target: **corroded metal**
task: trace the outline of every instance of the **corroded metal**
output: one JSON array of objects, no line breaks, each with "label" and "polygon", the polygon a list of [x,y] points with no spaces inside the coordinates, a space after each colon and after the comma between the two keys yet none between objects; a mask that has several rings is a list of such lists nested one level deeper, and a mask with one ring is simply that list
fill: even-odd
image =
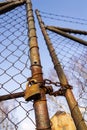
[{"label": "corroded metal", "polygon": [[25,2],[25,0],[16,0],[18,1],[13,1],[0,3],[1,7],[0,8],[0,15],[5,13],[11,10],[12,10],[18,6],[23,5]]},{"label": "corroded metal", "polygon": [[39,100],[41,101],[36,101],[34,104],[35,112],[37,119],[36,117],[37,130],[51,130],[51,128],[49,124],[48,126],[49,122],[49,121],[47,117],[45,116],[48,114],[47,111],[46,102],[45,104],[46,100]]},{"label": "corroded metal", "polygon": [[42,68],[40,60],[39,49],[37,39],[35,25],[33,13],[31,0],[26,0],[27,17],[28,25],[28,30],[29,42],[30,54],[31,68],[31,72],[32,74],[31,79],[32,79],[36,80],[40,87],[40,95],[41,95],[39,99],[36,99],[35,97],[34,102],[35,117],[36,121],[36,129],[38,130],[42,129],[40,130],[47,130],[45,129],[51,130],[49,117],[48,112],[46,100],[45,91],[43,87],[44,87],[43,84],[43,77]]},{"label": "corroded metal", "polygon": [[29,0],[27,0],[27,18],[28,24],[29,28],[28,26],[29,34],[28,32],[29,40],[29,44],[30,52],[30,56],[31,66],[32,78],[38,80],[36,81],[41,81],[42,83],[43,79],[42,72],[42,68],[40,60],[39,49],[37,40],[36,31],[34,23],[34,19],[33,14],[31,1],[30,3]]},{"label": "corroded metal", "polygon": [[58,27],[54,26],[46,26],[45,25],[46,29],[51,27],[57,29],[58,29],[65,32],[69,33],[80,34],[87,35],[87,31],[77,30],[69,28],[64,28],[60,27],[56,26]]},{"label": "corroded metal", "polygon": [[9,94],[0,96],[0,102],[3,101],[13,99],[17,98],[24,97],[25,93],[23,92],[19,92],[17,93]]},{"label": "corroded metal", "polygon": [[[62,85],[62,87],[68,86],[68,82],[63,70],[57,56],[53,47],[50,39],[47,33],[44,23],[41,18],[40,14],[38,10],[36,10],[36,14],[41,28],[41,30],[43,34],[45,41],[46,39],[46,44],[50,53],[55,69],[59,78],[60,82]],[[67,101],[71,112],[71,114],[74,120],[75,124],[77,128],[77,130],[87,130],[87,127],[84,121],[81,113],[78,106],[74,96],[71,90],[72,89],[67,89],[65,95]]]},{"label": "corroded metal", "polygon": [[7,5],[8,4],[12,2],[10,1],[6,1],[4,2],[0,2],[0,7],[3,6]]},{"label": "corroded metal", "polygon": [[[0,96],[0,102],[3,101],[13,99],[24,97],[25,97],[25,95],[26,91],[25,93],[26,90],[23,92],[14,93],[10,94],[12,93],[9,94]],[[53,92],[52,86],[45,86],[44,89],[45,93],[48,94],[51,92]],[[38,87],[37,90],[35,93],[37,92],[38,94],[39,89],[38,91]],[[38,97],[40,96],[39,94]],[[36,96],[36,98],[37,98],[37,97]]]},{"label": "corroded metal", "polygon": [[40,98],[40,87],[38,83],[34,83],[34,81],[32,85],[29,85],[29,83],[27,83],[25,92],[25,96],[24,97],[26,101],[35,100],[39,98]]},{"label": "corroded metal", "polygon": [[69,34],[64,31],[61,30],[57,28],[55,28],[51,26],[49,26],[45,27],[49,30],[54,32],[65,37],[75,41],[86,46],[87,46],[87,41],[85,41],[81,39]]}]

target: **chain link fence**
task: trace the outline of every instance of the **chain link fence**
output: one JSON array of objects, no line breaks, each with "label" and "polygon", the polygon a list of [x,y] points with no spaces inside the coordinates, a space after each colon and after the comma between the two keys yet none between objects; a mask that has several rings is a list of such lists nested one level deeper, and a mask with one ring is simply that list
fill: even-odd
[{"label": "chain link fence", "polygon": [[[29,48],[28,43],[27,28],[26,7],[27,6],[23,5],[19,7],[18,7],[11,11],[4,14],[0,15],[0,96],[9,94],[11,95],[14,93],[22,92],[25,90],[26,86],[27,78],[31,76],[30,69]],[[70,40],[50,31],[48,31],[48,33],[50,37],[54,47],[57,55],[63,68],[69,82],[69,84],[73,86],[73,91],[76,99],[82,112],[84,118],[87,124],[87,60],[86,56],[87,52],[87,47],[71,40]],[[16,98],[14,99],[0,102],[0,129],[5,130],[11,129],[12,130],[24,130],[35,129],[35,118],[32,101],[28,103],[23,99],[25,98]],[[48,102],[48,106],[50,117],[56,112],[56,111],[61,110],[68,112],[69,112],[69,109],[64,97],[55,97],[47,95]],[[48,68],[48,74],[47,78],[52,79],[50,80],[54,81],[58,80],[55,72],[53,67],[49,67],[51,68]],[[87,36],[81,35],[74,35],[81,38],[87,40]],[[49,55],[48,60],[49,64],[52,64],[50,60],[49,61],[50,57]],[[45,17],[47,20],[47,15],[45,14],[44,20],[45,22]],[[56,15],[56,22],[58,20],[59,20]],[[84,22],[79,23],[81,27],[81,25]],[[55,21],[51,16],[50,18]],[[74,20],[72,18],[72,24]],[[66,20],[62,20],[63,23]],[[43,45],[44,49],[45,45]]]},{"label": "chain link fence", "polygon": [[[22,92],[25,90],[26,86],[27,79],[30,75],[30,68],[29,49],[28,43],[27,28],[27,22],[25,5],[18,7],[13,10],[2,15],[0,15],[0,96],[4,95],[8,95],[8,94],[12,95],[14,93]],[[5,130],[12,129],[10,130],[29,129],[34,129],[35,127],[35,120],[33,108],[33,104],[32,102],[26,103],[23,97],[18,99],[13,99],[8,101],[4,101],[0,103],[0,129]]]},{"label": "chain link fence", "polygon": [[[74,41],[75,40],[69,40],[71,39],[62,36],[52,31],[47,30],[47,32],[50,38],[57,55],[58,58],[66,75],[67,78],[70,85],[74,87],[73,88],[72,90],[77,101],[80,109],[82,113],[84,119],[87,125],[87,56],[86,58],[87,52],[87,46],[86,46]],[[40,10],[41,17],[42,17],[46,27],[47,26],[49,25],[52,26],[61,27],[61,24],[63,28],[72,28],[74,25],[74,29],[81,30],[85,30],[85,29],[87,26],[87,20],[85,19],[77,18],[61,15],[56,14],[48,13],[41,11]],[[56,104],[59,109],[57,108],[57,110],[61,110],[68,112],[69,112],[69,109],[65,100],[63,97],[59,97],[55,98],[54,97],[50,97],[50,100],[54,102],[54,106],[53,108],[56,108]],[[87,35],[83,34],[78,34],[70,33],[66,32],[66,33],[76,37],[85,41],[87,41]],[[49,75],[50,79],[55,80],[57,79],[57,76],[54,70],[54,66],[50,68]],[[52,112],[53,110],[51,105],[50,108]]]}]

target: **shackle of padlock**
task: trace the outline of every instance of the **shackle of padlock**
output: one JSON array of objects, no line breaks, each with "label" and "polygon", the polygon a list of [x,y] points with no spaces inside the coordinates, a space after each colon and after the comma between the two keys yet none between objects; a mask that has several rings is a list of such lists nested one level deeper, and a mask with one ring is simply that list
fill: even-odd
[{"label": "shackle of padlock", "polygon": [[40,98],[40,94],[41,96],[40,91],[40,87],[36,80],[32,79],[29,81],[28,82],[26,85],[25,96],[24,97],[26,101],[34,100]]}]

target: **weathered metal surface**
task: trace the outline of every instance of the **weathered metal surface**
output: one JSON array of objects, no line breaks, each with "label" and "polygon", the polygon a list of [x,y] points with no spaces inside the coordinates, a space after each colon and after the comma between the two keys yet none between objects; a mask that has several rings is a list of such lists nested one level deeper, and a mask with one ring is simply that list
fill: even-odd
[{"label": "weathered metal surface", "polygon": [[69,28],[65,28],[52,26],[45,26],[46,29],[51,27],[57,29],[58,29],[65,32],[69,33],[80,34],[87,35],[87,31],[77,30]]},{"label": "weathered metal surface", "polygon": [[36,129],[38,130],[42,129],[40,130],[47,130],[45,129],[51,130],[50,126],[50,122],[48,112],[46,100],[45,91],[43,87],[44,87],[43,84],[43,77],[42,68],[40,60],[39,49],[37,39],[35,26],[33,13],[31,0],[26,0],[27,15],[28,27],[29,44],[30,50],[30,55],[31,67],[31,71],[32,75],[31,79],[33,79],[37,81],[37,85],[38,83],[40,87],[40,96],[41,94],[40,98],[36,99],[35,97],[34,102],[34,107],[35,113],[36,125]]},{"label": "weathered metal surface", "polygon": [[87,41],[85,41],[81,39],[71,35],[57,28],[55,28],[51,26],[47,27],[49,26],[45,27],[49,30],[54,32],[65,37],[75,41],[86,46],[87,46]]},{"label": "weathered metal surface", "polygon": [[11,0],[10,2],[6,1],[4,2],[0,2],[0,7],[2,6],[6,6],[4,5],[11,3]]},{"label": "weathered metal surface", "polygon": [[32,9],[32,5],[30,1],[28,0],[27,1],[27,18],[28,24],[29,28],[28,26],[29,34],[28,32],[29,40],[29,44],[30,52],[30,56],[31,66],[32,78],[35,79],[40,82],[40,81],[43,82],[42,69],[40,60],[39,49],[37,39],[35,26],[34,21],[33,13]]},{"label": "weathered metal surface", "polygon": [[9,11],[14,9],[15,8],[20,5],[23,5],[25,2],[25,0],[20,0],[22,1],[18,0],[16,1],[9,2],[7,3],[8,2],[0,4],[2,5],[0,8],[0,15],[5,13]]},{"label": "weathered metal surface", "polygon": [[39,98],[40,98],[40,87],[38,83],[34,83],[31,85],[28,84],[30,83],[27,83],[25,93],[25,97],[24,97],[26,101],[35,100]]},{"label": "weathered metal surface", "polygon": [[[26,96],[25,94],[26,92],[25,92],[26,90],[24,92],[12,93],[12,94],[2,95],[2,96],[0,96],[0,103],[1,101],[10,100],[10,99],[21,98],[21,97],[25,97]],[[52,86],[46,86],[44,87],[44,90],[46,94],[50,93],[51,92],[53,91]],[[34,90],[35,93],[36,94],[38,95],[38,97],[40,97],[40,95],[38,95],[39,94],[38,86],[36,91]],[[35,96],[36,98],[35,99],[37,99],[37,97]],[[29,91],[30,89],[28,90]],[[35,87],[35,86],[34,86]],[[30,93],[30,92],[29,93]],[[34,98],[33,98],[34,99]]]},{"label": "weathered metal surface", "polygon": [[[41,30],[43,34],[45,41],[46,39],[46,44],[50,53],[54,66],[54,67],[56,71],[61,84],[62,84],[62,87],[68,86],[68,82],[63,70],[56,54],[51,42],[46,30],[44,23],[41,18],[40,14],[38,10],[36,10],[36,14],[41,28]],[[77,130],[87,130],[87,127],[84,121],[81,113],[78,106],[73,94],[71,90],[72,89],[67,89],[65,95],[67,101],[71,112],[71,114],[75,123]]]},{"label": "weathered metal surface", "polygon": [[6,95],[0,96],[0,101],[5,101],[6,100],[13,99],[17,98],[24,97],[25,93],[23,92],[17,92],[19,93],[15,93]]},{"label": "weathered metal surface", "polygon": [[38,118],[36,118],[37,130],[51,130],[50,124],[49,126],[48,128],[49,120],[47,116],[44,116],[48,114],[47,111],[46,103],[45,102],[47,101],[43,100],[40,100],[42,101],[36,101],[34,105],[36,117]]}]

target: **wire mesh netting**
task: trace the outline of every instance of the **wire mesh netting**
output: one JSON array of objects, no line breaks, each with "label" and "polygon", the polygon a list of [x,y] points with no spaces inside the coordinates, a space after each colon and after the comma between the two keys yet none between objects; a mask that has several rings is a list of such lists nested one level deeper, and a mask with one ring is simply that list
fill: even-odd
[{"label": "wire mesh netting", "polygon": [[[14,93],[22,92],[25,90],[26,86],[27,79],[30,75],[30,69],[29,50],[28,42],[27,29],[27,22],[25,5],[18,7],[13,10],[2,15],[0,15],[0,96],[9,94],[11,95]],[[26,129],[31,128],[29,129],[34,129],[35,125],[34,120],[34,115],[32,102],[28,102],[30,103],[25,102],[24,98],[20,98],[18,99],[13,99],[8,101],[4,101],[0,103],[0,129],[4,130],[9,129],[13,130]]]},{"label": "wire mesh netting", "polygon": [[[74,41],[75,40],[71,40],[68,38],[66,38],[54,32],[47,30],[47,32],[50,38],[57,55],[58,58],[60,62],[68,80],[69,84],[73,86],[73,90],[72,90],[77,101],[80,109],[84,118],[84,119],[87,124],[87,56],[86,58],[87,52],[87,46],[86,46]],[[66,25],[68,28],[72,28],[73,25],[71,24],[74,24],[74,29],[77,29],[82,30],[80,29],[81,27],[83,31],[85,27],[85,30],[87,25],[87,20],[85,19],[70,17],[62,15],[51,14],[44,12],[41,11],[41,16],[43,19],[43,20],[47,26],[49,25],[47,21],[49,21],[50,25],[58,27],[62,25],[66,28]],[[61,100],[63,98],[59,97],[55,100],[56,99],[51,99],[56,101],[54,102],[59,104],[58,105],[60,108],[61,109],[67,112],[68,110],[66,106],[65,99]],[[87,35],[78,34],[70,33],[70,35],[74,36],[83,40],[87,41]],[[51,75],[53,75],[52,73],[54,73],[54,79],[55,78],[57,77],[55,73],[52,70],[55,68],[51,68],[50,76]],[[78,23],[78,27],[77,25]],[[76,27],[78,28],[75,28]]]},{"label": "wire mesh netting", "polygon": [[[0,96],[9,94],[12,95],[13,93],[22,92],[25,90],[26,86],[27,78],[30,77],[30,69],[29,48],[28,44],[27,27],[26,9],[25,5],[18,7],[13,10],[2,15],[0,15]],[[66,74],[67,78],[69,82],[73,87],[73,91],[83,115],[86,122],[87,122],[87,82],[87,62],[86,57],[87,51],[87,47],[78,43],[63,37],[52,32],[48,31],[48,33],[50,37],[57,54],[59,59]],[[14,130],[27,129],[25,130],[31,129],[35,129],[35,120],[33,107],[33,103],[29,101],[29,103],[25,102],[24,98],[20,98],[16,99],[17,98],[14,99],[0,102],[0,129],[4,130],[9,129]],[[68,112],[69,109],[66,107],[65,103],[65,99],[61,97],[56,98],[56,101],[54,97],[49,97],[48,95],[48,106],[50,115],[55,111],[62,109],[63,110]],[[81,19],[75,19],[79,21],[80,22],[74,22],[74,18],[71,18],[73,23],[75,24],[86,25],[86,20],[81,21]],[[53,80],[57,77],[52,68],[52,70],[49,75],[53,75],[53,77],[48,76]],[[66,22],[71,22],[68,17],[63,16],[61,16],[67,20],[63,19],[59,21]],[[82,35],[74,35],[81,38],[87,40],[86,36]],[[49,61],[49,58],[45,61],[47,62],[51,65]],[[45,14],[45,18],[44,16],[42,17],[47,19],[47,14]],[[50,17],[48,18],[54,20],[56,20],[54,18]],[[59,19],[57,19],[57,14],[56,17],[57,23]],[[85,21],[85,24],[84,23],[83,21]],[[43,11],[42,14],[44,14]],[[44,44],[43,47],[44,49]],[[50,102],[51,99],[51,104]]]}]

